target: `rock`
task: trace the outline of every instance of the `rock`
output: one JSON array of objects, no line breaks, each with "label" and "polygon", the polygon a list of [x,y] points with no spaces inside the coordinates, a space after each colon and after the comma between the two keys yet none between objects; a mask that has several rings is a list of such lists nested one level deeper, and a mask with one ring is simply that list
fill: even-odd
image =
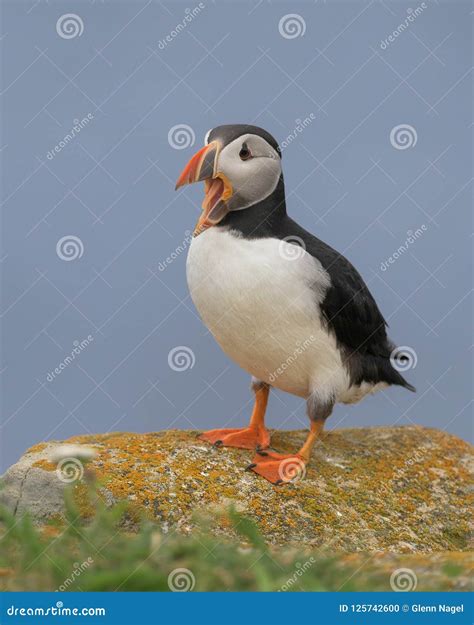
[{"label": "rock", "polygon": [[[30,449],[3,477],[0,501],[18,516],[28,511],[38,523],[63,512],[63,488],[72,483],[78,503],[84,495],[84,479],[97,479],[101,495],[108,506],[126,498],[137,513],[142,512],[160,524],[164,532],[174,529],[188,533],[194,529],[194,513],[208,514],[218,513],[215,532],[228,535],[230,531],[224,512],[232,504],[239,511],[255,520],[268,543],[275,545],[296,544],[307,547],[323,546],[350,552],[360,551],[406,553],[467,550],[472,506],[472,448],[465,442],[445,432],[419,427],[395,427],[391,428],[349,429],[329,432],[315,449],[305,477],[296,482],[276,487],[255,475],[244,470],[252,458],[252,452],[226,448],[216,449],[196,439],[197,431],[165,431],[145,434],[117,433],[73,437],[67,441],[42,443]],[[272,447],[287,453],[297,451],[307,434],[303,431],[273,433]],[[82,462],[61,456],[57,447],[65,445],[85,446]],[[57,465],[50,459],[63,458]]]}]

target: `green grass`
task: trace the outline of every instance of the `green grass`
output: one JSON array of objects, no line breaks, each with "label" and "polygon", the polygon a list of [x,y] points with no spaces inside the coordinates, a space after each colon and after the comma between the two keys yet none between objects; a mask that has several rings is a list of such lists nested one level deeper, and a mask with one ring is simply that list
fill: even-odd
[{"label": "green grass", "polygon": [[[138,531],[128,532],[123,529],[129,512],[125,504],[107,509],[93,493],[95,516],[86,522],[73,502],[72,493],[66,492],[66,520],[57,520],[41,527],[35,526],[27,516],[17,519],[5,510],[0,511],[0,586],[1,590],[134,591],[170,591],[168,577],[174,573],[177,586],[180,579],[186,588],[192,585],[195,591],[323,591],[390,590],[390,575],[395,568],[406,566],[405,559],[417,557],[388,555],[386,559],[365,554],[351,556],[326,552],[289,549],[273,549],[266,545],[254,523],[230,509],[225,516],[241,538],[237,542],[216,537],[207,521],[202,521],[189,537],[174,531],[163,533],[156,524],[144,519],[140,523]],[[433,573],[423,563],[423,576],[418,575],[418,590],[452,590],[464,571],[464,559],[453,564],[449,558],[446,563],[438,562]],[[175,569],[187,569],[180,578]]]}]

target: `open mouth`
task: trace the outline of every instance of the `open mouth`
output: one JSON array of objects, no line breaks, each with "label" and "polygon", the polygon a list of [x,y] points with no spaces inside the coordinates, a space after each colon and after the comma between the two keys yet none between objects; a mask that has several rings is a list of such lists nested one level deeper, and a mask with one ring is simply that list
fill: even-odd
[{"label": "open mouth", "polygon": [[203,181],[205,186],[205,196],[202,205],[202,212],[194,232],[196,236],[208,228],[220,222],[230,210],[227,203],[233,193],[232,185],[225,175],[218,171],[217,160],[220,148],[219,142],[215,141],[205,146],[192,157],[181,174],[176,184],[176,188],[195,182]]},{"label": "open mouth", "polygon": [[228,212],[228,208],[225,201],[226,191],[226,183],[219,177],[204,180],[205,190],[205,196],[202,205],[203,210],[195,229],[195,237],[208,228],[220,222]]},{"label": "open mouth", "polygon": [[207,215],[212,212],[212,210],[218,203],[221,199],[223,195],[224,191],[224,183],[221,178],[212,178],[204,181],[205,189],[205,197],[202,204],[202,208]]}]

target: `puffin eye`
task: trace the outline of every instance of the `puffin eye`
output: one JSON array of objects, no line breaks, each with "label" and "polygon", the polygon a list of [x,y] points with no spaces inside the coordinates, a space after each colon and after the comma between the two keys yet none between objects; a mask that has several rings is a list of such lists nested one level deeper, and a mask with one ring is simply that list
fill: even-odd
[{"label": "puffin eye", "polygon": [[241,148],[239,155],[240,159],[245,161],[249,159],[253,156],[252,155],[246,143],[244,143]]}]

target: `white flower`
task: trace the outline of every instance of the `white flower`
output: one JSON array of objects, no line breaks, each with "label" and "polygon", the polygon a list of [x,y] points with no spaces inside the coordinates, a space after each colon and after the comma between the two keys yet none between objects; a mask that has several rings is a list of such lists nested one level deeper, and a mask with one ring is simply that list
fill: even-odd
[{"label": "white flower", "polygon": [[71,444],[65,444],[57,447],[53,450],[50,457],[52,462],[57,463],[66,458],[75,458],[87,462],[97,455],[96,449],[78,444],[75,445]]}]

